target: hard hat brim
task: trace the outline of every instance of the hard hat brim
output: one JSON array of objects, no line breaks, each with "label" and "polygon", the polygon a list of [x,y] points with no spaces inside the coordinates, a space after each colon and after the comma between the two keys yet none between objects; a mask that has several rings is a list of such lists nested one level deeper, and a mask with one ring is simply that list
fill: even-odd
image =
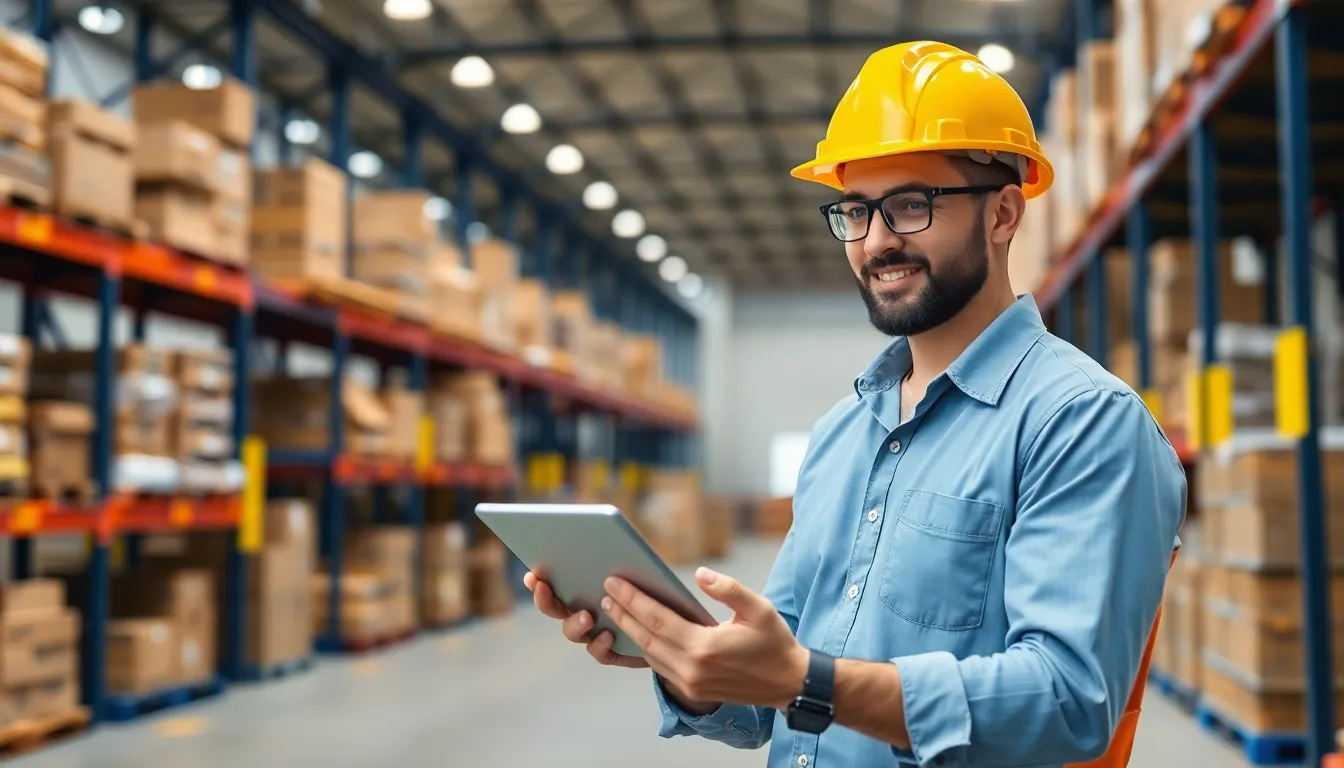
[{"label": "hard hat brim", "polygon": [[1031,183],[1024,179],[1022,186],[1024,195],[1028,200],[1037,197],[1052,187],[1054,179],[1053,167],[1042,153],[1020,145],[1007,142],[989,142],[969,140],[962,141],[922,142],[915,144],[904,141],[858,149],[833,156],[821,157],[795,167],[790,172],[792,176],[801,180],[819,183],[837,190],[844,190],[839,171],[844,164],[854,161],[919,153],[936,153],[955,150],[977,150],[1018,154],[1027,158],[1035,166],[1036,180]]}]

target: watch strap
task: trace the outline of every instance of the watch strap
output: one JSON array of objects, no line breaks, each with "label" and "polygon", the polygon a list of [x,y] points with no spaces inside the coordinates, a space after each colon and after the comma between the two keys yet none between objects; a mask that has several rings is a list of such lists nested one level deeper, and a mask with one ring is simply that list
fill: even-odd
[{"label": "watch strap", "polygon": [[832,702],[834,693],[835,671],[835,658],[818,650],[810,650],[810,655],[808,668],[803,685],[802,695],[808,698],[822,701],[828,704]]}]

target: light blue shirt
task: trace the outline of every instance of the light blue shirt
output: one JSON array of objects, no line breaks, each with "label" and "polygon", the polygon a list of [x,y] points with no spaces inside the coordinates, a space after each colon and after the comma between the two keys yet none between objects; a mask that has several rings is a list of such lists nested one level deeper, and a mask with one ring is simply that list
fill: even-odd
[{"label": "light blue shirt", "polygon": [[1186,509],[1186,478],[1177,455],[1137,394],[1089,357],[1046,331],[1034,301],[1025,295],[995,320],[944,373],[932,381],[909,422],[901,425],[898,383],[912,366],[907,341],[895,340],[855,383],[856,396],[838,404],[814,426],[794,495],[794,519],[763,591],[804,645],[838,657],[894,663],[899,669],[911,749],[900,750],[834,724],[819,737],[787,729],[784,712],[731,704],[706,717],[693,717],[671,704],[655,682],[665,736],[696,734],[743,749],[771,743],[769,768],[922,765],[949,766],[1057,766],[1094,759],[1104,753],[1130,694],[1163,592],[1173,546]]}]

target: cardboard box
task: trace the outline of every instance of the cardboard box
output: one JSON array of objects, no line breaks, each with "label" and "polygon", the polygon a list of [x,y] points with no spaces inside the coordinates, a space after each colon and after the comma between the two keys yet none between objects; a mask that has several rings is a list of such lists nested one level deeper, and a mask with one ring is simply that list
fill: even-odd
[{"label": "cardboard box", "polygon": [[459,462],[465,460],[468,454],[469,410],[466,401],[453,393],[436,389],[431,391],[428,397],[429,413],[434,422],[435,454],[437,460],[441,462]]},{"label": "cardboard box", "polygon": [[175,82],[159,82],[137,87],[133,94],[133,109],[138,121],[145,123],[178,120],[187,122],[216,137],[228,146],[241,149],[249,146],[255,133],[257,118],[256,96],[252,89],[238,80],[226,78],[217,87],[210,89],[194,89]]},{"label": "cardboard box", "polygon": [[27,458],[28,454],[27,435],[22,424],[0,424],[0,455]]},{"label": "cardboard box", "polygon": [[0,139],[14,141],[35,152],[45,152],[47,148],[46,105],[44,101],[26,95],[11,86],[0,84]]},{"label": "cardboard box", "polygon": [[514,334],[517,342],[521,347],[536,346],[548,349],[554,346],[554,331],[551,310],[550,291],[542,281],[532,278],[518,280],[513,289],[514,319]]},{"label": "cardboard box", "polygon": [[[329,442],[329,377],[310,379],[262,379],[254,382],[254,429],[270,446],[301,450],[325,450]],[[359,455],[384,456],[387,451],[387,432],[391,425],[391,415],[371,390],[348,378],[343,384],[342,401],[346,416],[345,434],[348,451]]]},{"label": "cardboard box", "polygon": [[420,420],[425,411],[425,395],[420,392],[414,392],[400,386],[385,388],[382,394],[383,403],[391,418],[387,435],[387,452],[390,457],[411,462],[415,458],[419,443]]},{"label": "cardboard box", "polygon": [[45,95],[50,57],[48,45],[30,34],[7,28],[0,28],[0,82],[15,88],[28,96],[41,97]]},{"label": "cardboard box", "polygon": [[[79,641],[81,625],[79,612],[65,607],[55,605],[25,610],[7,611],[0,615],[0,645],[9,648],[26,648],[31,649],[72,646]],[[0,670],[0,684],[6,681],[4,670]]]},{"label": "cardboard box", "polygon": [[177,429],[172,431],[170,453],[181,460],[198,459],[224,460],[232,457],[234,445],[231,433],[214,425],[186,425],[179,421]]},{"label": "cardboard box", "polygon": [[358,281],[387,288],[405,294],[428,297],[430,292],[429,261],[424,253],[411,253],[401,249],[383,246],[357,247],[352,264],[352,277]]},{"label": "cardboard box", "polygon": [[31,345],[25,337],[11,334],[0,334],[0,395],[24,395],[28,393],[32,359]]},{"label": "cardboard box", "polygon": [[702,549],[705,556],[713,558],[724,558],[731,552],[737,526],[737,505],[734,499],[720,497],[713,497],[705,500],[703,526],[704,539]]},{"label": "cardboard box", "polygon": [[468,553],[469,575],[469,597],[471,612],[479,615],[494,616],[511,612],[516,602],[512,582],[509,578],[510,553],[500,541],[487,539],[476,544]]},{"label": "cardboard box", "polygon": [[208,623],[197,625],[178,622],[175,627],[176,643],[176,667],[174,673],[177,683],[188,684],[210,680],[215,674],[217,654],[216,645],[217,629],[214,623],[213,619]]},{"label": "cardboard box", "polygon": [[34,487],[48,495],[87,484],[91,476],[90,453],[90,441],[94,426],[93,412],[86,406],[76,403],[49,401],[34,403],[30,418],[31,471]]},{"label": "cardboard box", "polygon": [[209,254],[215,261],[238,266],[249,264],[251,251],[250,204],[246,201],[231,200],[221,196],[214,201],[212,214],[214,229],[214,251]]},{"label": "cardboard box", "polygon": [[426,215],[426,206],[431,196],[427,191],[415,189],[397,189],[393,190],[369,190],[356,195],[352,208],[353,221],[352,238],[357,251],[367,248],[400,249],[427,262],[428,251],[438,243],[438,223]]},{"label": "cardboard box", "polygon": [[309,159],[300,167],[270,169],[257,173],[256,192],[251,224],[253,269],[261,275],[274,278],[337,277],[344,275],[347,244],[346,217],[348,188],[345,174],[321,160]]},{"label": "cardboard box", "polygon": [[218,166],[219,194],[223,199],[241,204],[249,209],[253,202],[254,189],[253,172],[250,156],[246,151],[225,146],[220,149]]},{"label": "cardboard box", "polygon": [[79,650],[72,641],[57,645],[39,646],[25,644],[0,646],[0,684],[6,687],[32,685],[51,680],[72,679],[78,674]]},{"label": "cardboard box", "polygon": [[183,121],[147,122],[142,120],[139,124],[138,142],[135,151],[136,180],[141,184],[174,184],[213,194],[219,192],[223,186],[220,158],[222,149],[218,139],[207,132]]},{"label": "cardboard box", "polygon": [[133,157],[123,150],[113,148],[78,135],[54,134],[51,141],[52,195],[56,212],[65,217],[90,219],[101,225],[131,232],[135,219],[135,167]]},{"label": "cardboard box", "polygon": [[146,568],[116,575],[112,583],[112,610],[114,616],[126,618],[150,617],[167,619],[182,627],[215,627],[216,594],[215,575],[209,569],[185,569]]},{"label": "cardboard box", "polygon": [[[1160,344],[1170,344],[1183,348],[1190,334],[1197,326],[1198,307],[1191,297],[1196,295],[1197,271],[1195,252],[1191,241],[1170,239],[1157,241],[1150,250],[1152,283],[1150,290],[1150,338]],[[1246,269],[1239,269],[1230,242],[1219,248],[1220,321],[1259,326],[1263,321],[1263,285],[1261,280],[1249,281]]]},{"label": "cardboard box", "polygon": [[178,657],[174,623],[165,618],[112,619],[108,624],[107,673],[108,691],[116,693],[145,692],[168,687],[177,682]]},{"label": "cardboard box", "polygon": [[141,190],[136,200],[136,216],[147,224],[153,240],[184,251],[211,258],[215,257],[218,250],[218,242],[214,201],[211,194],[193,190],[173,188],[167,189]]},{"label": "cardboard box", "polygon": [[386,590],[388,596],[411,592],[414,579],[413,567],[414,555],[417,545],[417,538],[413,529],[394,526],[378,526],[353,532],[347,544],[346,556],[352,567],[365,568],[376,574]]},{"label": "cardboard box", "polygon": [[180,350],[172,352],[169,363],[169,373],[181,389],[207,393],[231,394],[234,382],[234,356],[232,350],[227,348],[216,348],[196,350]]},{"label": "cardboard box", "polygon": [[7,722],[35,719],[58,715],[75,710],[79,705],[79,686],[76,677],[72,676],[49,680],[30,685],[9,688],[0,693],[0,720]]},{"label": "cardboard box", "polygon": [[[315,533],[314,511],[310,502],[306,499],[272,499],[267,504],[265,518],[265,542],[268,547],[296,547],[306,550],[312,549]],[[306,574],[302,586],[307,589]]]},{"label": "cardboard box", "polygon": [[127,416],[118,418],[113,439],[113,451],[118,456],[131,455],[169,457],[175,455],[173,421],[168,415],[152,417],[141,417]]},{"label": "cardboard box", "polygon": [[1115,81],[1117,138],[1121,156],[1127,158],[1137,142],[1150,116],[1155,102],[1152,89],[1156,35],[1154,27],[1156,0],[1117,0],[1114,6],[1116,60],[1123,64],[1114,68]]},{"label": "cardboard box", "polygon": [[498,290],[510,290],[518,279],[519,269],[519,257],[517,248],[509,242],[496,238],[489,238],[473,245],[471,251],[471,263],[479,285],[484,293],[488,293]]},{"label": "cardboard box", "polygon": [[49,578],[31,578],[18,581],[13,581],[0,585],[0,616],[8,616],[15,613],[35,611],[57,611],[65,607],[66,600],[65,585],[63,581]]},{"label": "cardboard box", "polygon": [[175,431],[179,433],[192,427],[209,426],[217,428],[223,435],[230,436],[229,428],[233,421],[233,400],[230,394],[216,394],[185,389],[181,396],[181,401],[175,416],[176,422]]},{"label": "cardboard box", "polygon": [[115,150],[120,150],[119,154],[130,155],[138,144],[137,125],[113,111],[92,102],[76,99],[52,101],[47,110],[47,123],[52,137],[64,134],[81,137]]}]

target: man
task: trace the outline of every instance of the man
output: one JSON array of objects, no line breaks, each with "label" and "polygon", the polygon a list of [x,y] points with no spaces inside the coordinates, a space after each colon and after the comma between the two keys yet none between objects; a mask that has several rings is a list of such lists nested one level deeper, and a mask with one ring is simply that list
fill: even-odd
[{"label": "man", "polygon": [[700,588],[735,611],[733,619],[713,629],[692,625],[625,582],[610,580],[603,609],[645,652],[640,660],[612,655],[610,633],[590,637],[593,616],[569,613],[533,575],[525,579],[539,607],[604,665],[653,667],[665,736],[694,734],[750,749],[772,740],[769,766],[1062,766],[1105,758],[1097,765],[1125,765],[1138,711],[1126,705],[1140,673],[1184,509],[1186,481],[1179,460],[1138,396],[1087,356],[1047,332],[1031,297],[1015,298],[1007,276],[1008,249],[1030,199],[1048,188],[1053,177],[1021,100],[1006,82],[964,51],[932,42],[886,48],[870,57],[837,109],[816,159],[793,172],[841,190],[840,199],[821,208],[830,232],[842,242],[874,326],[896,339],[854,383],[855,392],[816,424],[797,484],[794,520],[761,597],[725,575],[697,571]]}]

